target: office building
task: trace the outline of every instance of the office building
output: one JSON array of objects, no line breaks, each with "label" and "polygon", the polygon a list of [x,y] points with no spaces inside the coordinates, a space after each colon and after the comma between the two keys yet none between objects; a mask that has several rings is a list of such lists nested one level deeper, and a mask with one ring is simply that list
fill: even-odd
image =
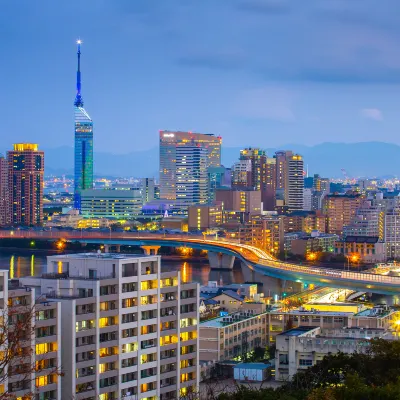
[{"label": "office building", "polygon": [[58,255],[48,257],[47,272],[40,277],[23,278],[21,282],[60,302],[62,315],[61,325],[63,337],[60,343],[63,368],[61,383],[63,399],[103,399],[114,400],[126,398],[168,400],[183,396],[196,387],[199,381],[198,370],[198,284],[182,283],[179,272],[160,273],[160,256],[137,256],[105,253],[101,254],[88,253],[84,254]]},{"label": "office building", "polygon": [[180,146],[176,148],[176,199],[188,205],[197,204],[203,204],[207,203],[208,199],[207,159],[208,153],[207,149],[203,147],[191,146]]},{"label": "office building", "polygon": [[120,220],[126,220],[133,219],[142,212],[142,191],[138,188],[130,188],[130,190],[115,189],[97,189],[81,190],[81,213],[84,218],[106,218]]},{"label": "office building", "polygon": [[[177,161],[178,157],[177,150],[183,147],[189,147],[191,148],[198,147],[206,150],[206,172],[209,167],[219,167],[221,163],[221,148],[222,138],[209,134],[205,134],[186,132],[160,131],[160,199],[166,199],[173,200],[177,199]],[[184,149],[180,154],[184,153]]]},{"label": "office building", "polygon": [[244,213],[249,214],[261,214],[261,192],[253,190],[239,190],[227,189],[222,188],[216,190],[216,202],[222,202],[225,211],[232,211]]},{"label": "office building", "polygon": [[294,210],[303,210],[303,199],[304,177],[303,173],[304,169],[304,163],[301,155],[295,154],[291,151],[280,151],[275,153],[276,165],[276,206],[279,211],[282,212]]},{"label": "office building", "polygon": [[155,185],[154,178],[142,178],[140,184],[141,182],[142,199],[143,205],[155,199]]},{"label": "office building", "polygon": [[81,210],[81,191],[91,189],[93,188],[93,122],[89,115],[85,109],[83,99],[81,95],[81,80],[80,63],[81,51],[80,49],[81,41],[77,40],[78,50],[77,54],[78,58],[77,79],[77,92],[74,103],[75,125],[75,135],[74,154],[75,158],[74,163],[74,207],[79,210]]},{"label": "office building", "polygon": [[363,198],[360,194],[351,194],[342,195],[332,194],[325,196],[324,201],[324,210],[327,217],[327,232],[341,235],[345,226],[349,225],[354,218],[357,210],[361,205]]},{"label": "office building", "polygon": [[211,203],[215,201],[215,191],[219,188],[226,186],[230,187],[229,182],[226,182],[227,170],[223,165],[219,167],[210,167],[207,169],[208,193],[208,203]]},{"label": "office building", "polygon": [[188,226],[189,230],[202,230],[210,228],[214,228],[222,225],[223,221],[223,207],[221,202],[215,202],[214,204],[208,205],[193,205],[188,208]]},{"label": "office building", "polygon": [[8,226],[11,222],[11,207],[9,187],[9,183],[8,174],[9,172],[7,159],[2,155],[0,155],[0,226]]},{"label": "office building", "polygon": [[18,225],[41,225],[43,218],[43,189],[44,167],[44,152],[38,150],[38,144],[22,143],[14,144],[12,151],[7,152],[9,188],[11,207],[11,223]]}]

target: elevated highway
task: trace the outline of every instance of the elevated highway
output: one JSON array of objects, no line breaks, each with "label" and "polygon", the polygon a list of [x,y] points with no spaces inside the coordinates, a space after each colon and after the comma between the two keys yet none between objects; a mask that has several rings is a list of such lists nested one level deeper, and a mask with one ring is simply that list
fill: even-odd
[{"label": "elevated highway", "polygon": [[400,294],[400,277],[375,274],[368,272],[354,272],[303,265],[279,261],[268,253],[253,246],[241,244],[230,239],[221,238],[217,239],[211,239],[189,235],[169,235],[116,232],[55,231],[0,231],[0,238],[28,238],[34,240],[57,240],[61,238],[70,241],[78,241],[88,243],[99,243],[110,246],[130,245],[141,246],[152,246],[187,247],[205,250],[230,257],[237,257],[254,272],[271,277],[298,282],[312,283],[322,286],[350,289],[383,294]]}]

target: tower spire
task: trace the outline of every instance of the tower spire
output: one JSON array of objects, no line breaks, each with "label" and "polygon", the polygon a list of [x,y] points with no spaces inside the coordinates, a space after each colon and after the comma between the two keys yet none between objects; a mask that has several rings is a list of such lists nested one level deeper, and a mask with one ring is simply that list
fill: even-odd
[{"label": "tower spire", "polygon": [[77,52],[78,59],[77,76],[77,91],[74,103],[75,107],[83,107],[83,100],[81,94],[81,80],[80,63],[80,59],[81,53],[80,46],[82,42],[79,38],[77,41],[77,47],[78,45]]}]

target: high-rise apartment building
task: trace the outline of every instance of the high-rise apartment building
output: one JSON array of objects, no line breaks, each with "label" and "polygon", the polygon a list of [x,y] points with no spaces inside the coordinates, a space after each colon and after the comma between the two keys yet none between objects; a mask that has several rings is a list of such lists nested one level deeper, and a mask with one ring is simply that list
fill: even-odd
[{"label": "high-rise apartment building", "polygon": [[303,209],[303,199],[304,177],[303,173],[304,169],[304,162],[301,155],[295,154],[291,151],[280,151],[275,153],[276,165],[276,207],[282,211],[301,210]]},{"label": "high-rise apartment building", "polygon": [[384,238],[385,232],[385,211],[383,205],[377,204],[373,204],[373,200],[364,200],[356,211],[355,215],[349,224],[343,227],[343,232],[344,236],[353,236],[378,237],[381,242]]},{"label": "high-rise apartment building", "polygon": [[262,180],[261,191],[261,196],[263,204],[263,209],[266,211],[271,211],[275,210],[276,200],[276,158],[266,158],[266,162],[264,170],[264,176]]},{"label": "high-rise apartment building", "polygon": [[255,215],[239,230],[239,237],[240,243],[252,245],[267,251],[277,257],[284,249],[284,224],[281,216],[263,216]]},{"label": "high-rise apartment building", "polygon": [[344,226],[349,225],[354,218],[357,210],[360,206],[363,198],[360,194],[353,194],[337,195],[331,194],[324,197],[324,210],[327,217],[327,232],[342,235]]},{"label": "high-rise apartment building", "polygon": [[9,187],[9,183],[8,174],[9,172],[7,159],[2,155],[0,155],[0,226],[5,226],[11,223],[11,207]]},{"label": "high-rise apartment building", "polygon": [[179,271],[161,273],[160,256],[137,256],[107,253],[99,254],[82,254],[48,256],[47,273],[39,277],[21,279],[24,285],[33,287],[40,293],[45,293],[47,298],[52,298],[60,303],[62,315],[61,324],[62,331],[61,352],[63,368],[61,383],[63,399],[105,399],[109,400],[128,399],[169,400],[183,397],[198,385],[199,379],[198,307],[199,297],[197,283],[182,283]]},{"label": "high-rise apartment building", "polygon": [[319,176],[321,175],[315,174],[314,173],[313,182],[313,188],[315,191],[322,192],[330,193],[330,183],[329,178],[323,178]]},{"label": "high-rise apartment building", "polygon": [[83,99],[81,95],[81,83],[80,60],[81,52],[80,48],[81,40],[77,41],[78,47],[77,92],[74,103],[75,123],[75,141],[74,150],[75,154],[74,167],[74,207],[79,210],[81,210],[81,191],[87,189],[93,189],[93,122],[86,110],[84,108]]},{"label": "high-rise apartment building", "polygon": [[176,199],[184,202],[190,205],[195,204],[205,204],[208,200],[208,187],[207,164],[208,152],[206,148],[194,146],[181,146],[176,148],[176,160],[175,164],[176,168]]},{"label": "high-rise apartment building", "polygon": [[62,340],[61,333],[60,303],[50,301],[44,296],[38,297],[34,289],[23,287],[18,280],[8,280],[8,271],[0,270],[0,314],[2,319],[7,320],[7,327],[4,333],[8,336],[9,342],[3,340],[1,351],[9,353],[10,360],[3,363],[3,373],[1,378],[0,389],[1,397],[9,399],[46,399],[63,400],[60,383],[61,371],[61,354],[60,345]]},{"label": "high-rise apartment building", "polygon": [[160,198],[164,199],[177,200],[177,149],[184,147],[197,147],[206,149],[206,170],[210,167],[219,167],[221,163],[221,148],[222,138],[209,134],[204,134],[188,132],[160,131]]},{"label": "high-rise apartment building", "polygon": [[233,165],[231,170],[232,178],[231,184],[233,188],[239,189],[248,188],[252,187],[252,161],[249,159],[240,159]]},{"label": "high-rise apartment building", "polygon": [[267,157],[265,151],[257,148],[247,148],[240,151],[240,160],[251,160],[251,179],[248,186],[256,190],[261,190],[262,185],[265,175],[265,169],[266,161]]},{"label": "high-rise apartment building", "polygon": [[7,152],[8,168],[8,177],[11,208],[11,221],[14,224],[31,225],[38,225],[42,223],[43,217],[43,189],[44,167],[44,152],[38,150],[38,144],[22,143],[14,144],[12,151]]}]

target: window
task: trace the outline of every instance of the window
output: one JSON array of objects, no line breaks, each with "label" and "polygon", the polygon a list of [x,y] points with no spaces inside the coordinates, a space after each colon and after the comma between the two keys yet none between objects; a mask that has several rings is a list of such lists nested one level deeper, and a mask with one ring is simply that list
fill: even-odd
[{"label": "window", "polygon": [[302,366],[312,366],[312,360],[302,359],[299,360],[299,365]]}]

